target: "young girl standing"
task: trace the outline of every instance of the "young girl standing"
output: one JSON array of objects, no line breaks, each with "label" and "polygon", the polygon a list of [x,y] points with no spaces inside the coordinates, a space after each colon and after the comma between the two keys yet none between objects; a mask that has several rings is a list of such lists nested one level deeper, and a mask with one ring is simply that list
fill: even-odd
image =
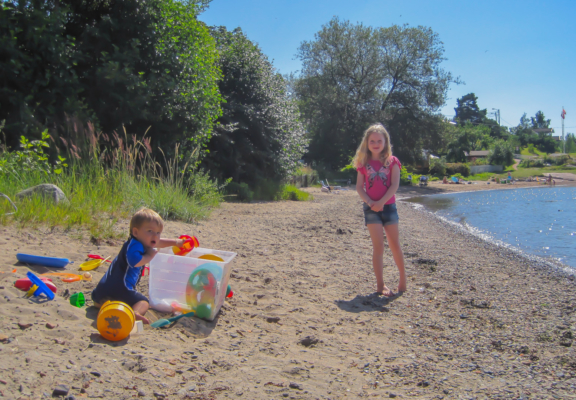
[{"label": "young girl standing", "polygon": [[399,219],[395,202],[395,194],[399,186],[401,163],[392,154],[389,134],[381,124],[376,124],[371,126],[366,130],[353,162],[358,171],[356,189],[358,193],[364,202],[363,206],[366,225],[369,231],[373,246],[373,267],[377,283],[377,293],[389,297],[395,294],[384,284],[383,273],[384,232],[386,233],[387,240],[395,262],[399,270],[400,278],[397,291],[402,292],[406,291],[406,277],[403,254],[400,245],[398,223]]}]

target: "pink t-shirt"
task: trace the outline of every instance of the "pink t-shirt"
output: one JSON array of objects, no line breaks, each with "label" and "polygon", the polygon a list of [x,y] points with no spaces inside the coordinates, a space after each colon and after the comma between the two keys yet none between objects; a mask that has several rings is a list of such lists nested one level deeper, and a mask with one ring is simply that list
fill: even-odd
[{"label": "pink t-shirt", "polygon": [[[391,174],[393,165],[397,165],[400,170],[401,164],[397,158],[392,156],[386,161],[386,165],[383,165],[379,160],[369,160],[368,164],[364,167],[358,168],[357,171],[364,175],[365,181],[365,188],[366,192],[371,199],[377,201],[381,199],[386,193],[391,184]],[[391,204],[395,203],[395,196],[392,196],[385,204]]]}]

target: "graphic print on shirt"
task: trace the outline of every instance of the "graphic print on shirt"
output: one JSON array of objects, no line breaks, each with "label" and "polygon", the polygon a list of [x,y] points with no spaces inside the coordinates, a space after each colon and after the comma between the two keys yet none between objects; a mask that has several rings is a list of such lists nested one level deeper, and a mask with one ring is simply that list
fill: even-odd
[{"label": "graphic print on shirt", "polygon": [[372,188],[375,178],[378,177],[380,178],[384,186],[386,186],[388,174],[390,173],[389,168],[385,168],[384,166],[381,166],[377,173],[374,169],[369,163],[366,167],[368,178],[369,189]]}]

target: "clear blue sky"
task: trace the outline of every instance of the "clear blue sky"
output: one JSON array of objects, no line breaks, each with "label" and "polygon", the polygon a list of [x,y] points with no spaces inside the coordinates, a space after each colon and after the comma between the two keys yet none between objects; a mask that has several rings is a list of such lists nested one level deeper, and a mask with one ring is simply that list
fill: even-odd
[{"label": "clear blue sky", "polygon": [[456,99],[473,91],[478,97],[478,105],[490,112],[492,108],[500,109],[502,125],[515,126],[524,112],[531,116],[541,109],[550,120],[557,134],[561,134],[561,111],[563,105],[567,113],[565,122],[566,132],[576,132],[576,80],[574,74],[576,70],[576,0],[522,0],[475,1],[469,0],[305,0],[213,0],[209,8],[198,18],[209,25],[222,25],[231,30],[239,26],[253,42],[257,43],[282,74],[299,70],[301,65],[294,55],[301,42],[313,40],[316,32],[334,16],[376,27],[398,24],[421,25],[431,27],[444,43],[446,60],[442,67],[464,81],[466,85],[452,85],[446,106],[441,110],[444,115],[453,116]]}]

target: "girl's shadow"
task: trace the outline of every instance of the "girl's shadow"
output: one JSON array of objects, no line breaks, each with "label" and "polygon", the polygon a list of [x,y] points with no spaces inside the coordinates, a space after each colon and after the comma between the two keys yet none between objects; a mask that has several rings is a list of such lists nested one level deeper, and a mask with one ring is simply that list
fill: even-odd
[{"label": "girl's shadow", "polygon": [[389,311],[388,305],[400,297],[403,293],[399,293],[392,297],[379,296],[376,292],[369,295],[357,295],[353,300],[338,300],[335,302],[338,307],[344,311],[355,313],[376,311],[387,312]]}]

